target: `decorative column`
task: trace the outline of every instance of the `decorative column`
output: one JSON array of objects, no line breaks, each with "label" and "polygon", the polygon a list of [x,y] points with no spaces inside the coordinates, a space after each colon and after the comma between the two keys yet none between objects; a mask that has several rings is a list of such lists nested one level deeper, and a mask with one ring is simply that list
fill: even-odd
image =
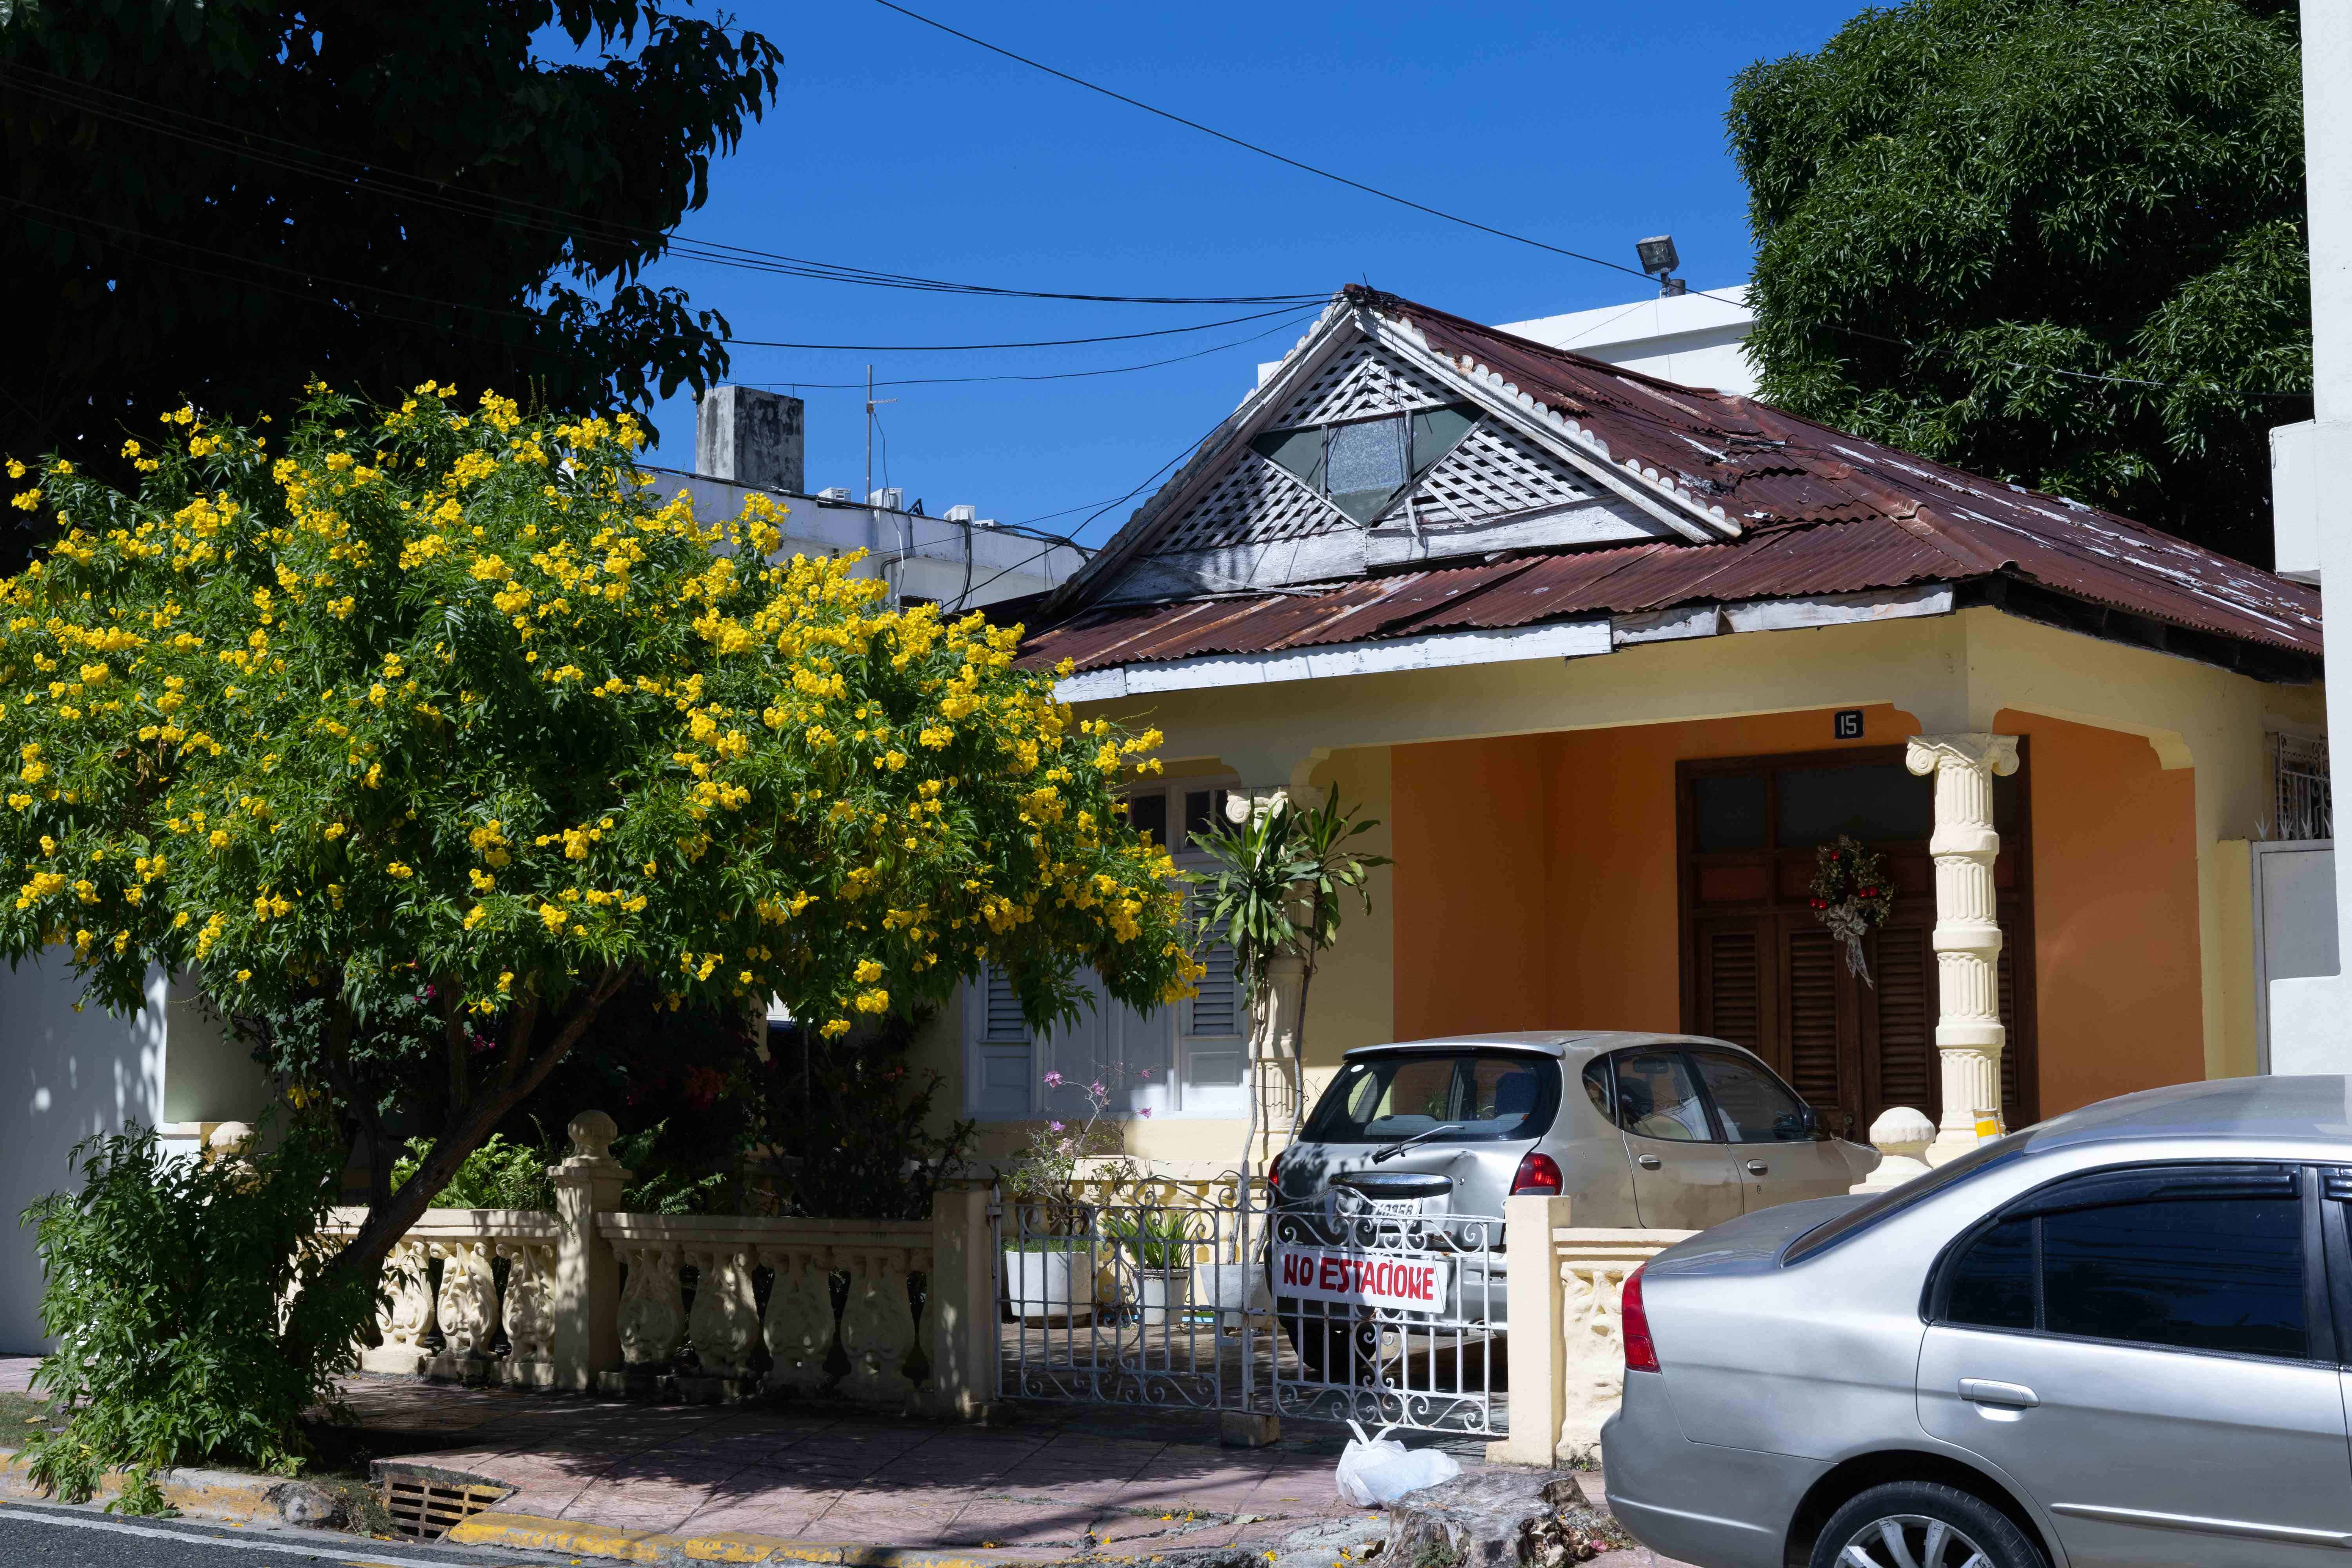
[{"label": "decorative column", "polygon": [[1934,824],[1930,847],[1935,865],[1937,921],[1931,940],[1937,960],[1940,1006],[1936,1036],[1940,1058],[1941,1119],[1925,1157],[1929,1166],[1946,1163],[1977,1144],[1979,1111],[1988,1112],[1998,1128],[2000,1121],[2000,1064],[2006,1034],[1999,1012],[1998,962],[2003,939],[1997,921],[1993,869],[2000,845],[1993,823],[1991,778],[2014,773],[2019,764],[2015,736],[1974,733],[1911,737],[1906,761],[1913,774],[1934,776]]},{"label": "decorative column", "polygon": [[552,1315],[551,1352],[556,1386],[574,1390],[593,1389],[598,1373],[617,1372],[622,1364],[618,1324],[619,1270],[612,1247],[597,1231],[597,1214],[617,1208],[623,1187],[633,1174],[609,1154],[618,1127],[607,1114],[591,1110],[574,1117],[566,1129],[573,1153],[547,1172],[555,1188],[559,1234],[550,1304]]}]

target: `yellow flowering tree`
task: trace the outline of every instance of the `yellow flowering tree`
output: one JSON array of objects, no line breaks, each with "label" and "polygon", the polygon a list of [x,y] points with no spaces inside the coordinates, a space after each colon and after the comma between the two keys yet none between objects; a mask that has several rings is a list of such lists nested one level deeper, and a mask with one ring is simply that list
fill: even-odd
[{"label": "yellow flowering tree", "polygon": [[36,474],[11,463],[19,507],[54,506],[66,531],[18,577],[6,581],[0,654],[0,849],[18,874],[13,901],[0,889],[0,951],[64,953],[98,1001],[134,1007],[147,966],[201,967],[206,990],[230,1013],[322,1016],[315,1049],[278,1064],[354,1127],[378,1114],[352,1071],[425,989],[442,1026],[415,1075],[447,1073],[447,1119],[413,1179],[377,1196],[344,1260],[367,1270],[623,986],[645,978],[667,1000],[752,1007],[776,994],[826,1035],[948,992],[987,963],[1004,967],[1037,1022],[1071,1013],[1082,966],[1124,1002],[1150,1007],[1185,994],[1195,974],[1167,854],[1126,826],[1113,793],[1159,742],[1074,719],[1045,678],[1012,667],[1017,631],[890,606],[848,559],[776,561],[781,510],[760,498],[722,525],[652,494],[631,420],[532,418],[496,395],[469,407],[429,383],[394,409],[366,406],[317,386],[286,438],[179,411],[124,451],[142,478],[128,495],[52,459]]}]

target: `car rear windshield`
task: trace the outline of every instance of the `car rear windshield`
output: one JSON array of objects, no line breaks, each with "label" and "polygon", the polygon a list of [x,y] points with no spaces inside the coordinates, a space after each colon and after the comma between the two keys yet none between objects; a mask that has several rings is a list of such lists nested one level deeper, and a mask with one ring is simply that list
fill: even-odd
[{"label": "car rear windshield", "polygon": [[1559,1063],[1549,1057],[1515,1052],[1464,1049],[1381,1053],[1349,1058],[1318,1104],[1304,1131],[1307,1140],[1320,1142],[1396,1142],[1409,1138],[1430,1143],[1531,1140],[1549,1129],[1559,1101]]},{"label": "car rear windshield", "polygon": [[1782,1265],[1792,1265],[1830,1248],[1945,1190],[2021,1156],[2032,1129],[2023,1129],[1978,1145],[1951,1162],[1874,1194],[1835,1217],[1798,1236],[1782,1255]]}]

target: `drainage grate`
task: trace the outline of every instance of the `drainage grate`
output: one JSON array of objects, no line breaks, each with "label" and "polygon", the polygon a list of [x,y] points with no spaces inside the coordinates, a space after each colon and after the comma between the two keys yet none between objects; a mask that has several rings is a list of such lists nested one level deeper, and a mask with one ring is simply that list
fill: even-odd
[{"label": "drainage grate", "polygon": [[383,1506],[399,1535],[411,1540],[437,1541],[466,1518],[489,1510],[513,1491],[511,1488],[478,1477],[416,1468],[380,1465],[376,1467],[380,1479]]}]

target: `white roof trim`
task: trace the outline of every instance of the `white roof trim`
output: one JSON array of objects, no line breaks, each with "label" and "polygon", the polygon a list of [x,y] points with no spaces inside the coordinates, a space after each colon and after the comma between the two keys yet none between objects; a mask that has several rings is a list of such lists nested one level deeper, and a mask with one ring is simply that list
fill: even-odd
[{"label": "white roof trim", "polygon": [[1259,653],[1207,655],[1183,659],[1138,662],[1076,674],[1057,682],[1055,696],[1064,702],[1097,701],[1151,693],[1550,658],[1573,658],[1608,653],[1618,647],[1740,632],[1797,629],[1944,615],[1955,608],[1952,584],[1936,583],[1848,594],[1696,605],[1614,617],[1600,616],[1507,628],[1475,629]]},{"label": "white roof trim", "polygon": [[1711,543],[1739,537],[1741,525],[1718,504],[1704,501],[1654,468],[1642,468],[1635,461],[1615,462],[1602,440],[1563,414],[1549,407],[1484,365],[1474,363],[1469,371],[1433,350],[1408,321],[1389,319],[1365,308],[1359,313],[1371,324],[1375,340],[1425,373],[1452,381],[1571,467],[1694,542]]},{"label": "white roof trim", "polygon": [[1057,699],[1075,702],[1164,691],[1323,679],[1468,665],[1597,655],[1611,652],[1610,623],[1602,617],[1512,628],[1479,629],[1261,653],[1218,655],[1129,665],[1074,675],[1056,684]]}]

